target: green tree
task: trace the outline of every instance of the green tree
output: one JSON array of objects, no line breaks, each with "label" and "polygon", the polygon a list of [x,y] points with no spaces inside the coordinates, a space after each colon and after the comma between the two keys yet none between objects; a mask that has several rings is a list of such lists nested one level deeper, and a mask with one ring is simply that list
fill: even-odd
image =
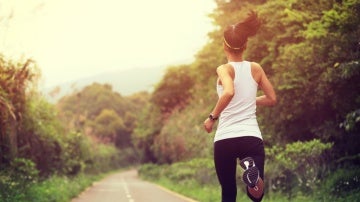
[{"label": "green tree", "polygon": [[[271,42],[266,50],[271,50],[277,54],[272,56],[270,69],[274,72],[272,79],[275,84],[279,99],[279,104],[275,109],[259,111],[264,120],[262,124],[268,129],[272,129],[271,136],[274,142],[301,140],[309,140],[313,138],[320,138],[325,141],[332,141],[336,142],[334,149],[341,153],[351,150],[353,154],[358,146],[355,140],[350,142],[354,143],[345,147],[345,137],[354,140],[355,136],[345,136],[346,132],[339,127],[348,113],[358,109],[359,103],[359,56],[359,47],[358,43],[359,29],[359,13],[359,1],[319,1],[315,2],[305,1],[292,1],[286,5],[273,1],[260,8],[260,12],[268,21],[263,25],[265,33],[261,32],[258,37],[266,39],[266,35],[273,34]],[[259,50],[248,50],[248,55],[255,55]],[[271,118],[274,113],[278,115],[276,120]],[[254,40],[255,48],[257,43]]]},{"label": "green tree", "polygon": [[194,83],[193,79],[191,76],[189,66],[183,65],[184,66],[172,67],[168,67],[168,68],[163,78],[156,86],[151,98],[151,102],[155,105],[160,107],[162,114],[166,116],[171,113],[174,109],[183,109],[186,105],[191,97],[191,89]]},{"label": "green tree", "polygon": [[36,79],[35,77],[36,67],[32,60],[21,61],[17,62],[7,60],[0,54],[0,165],[3,163],[7,164],[17,157],[18,151],[18,145],[19,133],[21,130],[21,124],[26,108],[26,91],[31,90],[29,83]]},{"label": "green tree", "polygon": [[[114,142],[118,134],[126,130],[125,127],[123,120],[119,117],[117,113],[112,110],[106,109],[104,109],[95,119],[92,125],[94,126],[94,135],[102,139],[106,142]],[[128,145],[130,141],[129,138],[124,138],[125,142],[126,140]]]},{"label": "green tree", "polygon": [[[68,126],[68,130],[75,130],[83,132],[85,134],[95,136],[101,141],[109,143],[111,142],[120,147],[131,146],[130,136],[135,126],[134,123],[135,122],[134,118],[139,113],[140,107],[145,101],[141,101],[142,97],[142,93],[135,97],[140,99],[136,102],[135,98],[130,99],[122,96],[117,92],[113,91],[111,85],[107,84],[103,84],[93,83],[79,91],[65,97],[60,100],[58,104],[59,116]],[[144,95],[145,98],[148,95]]]},{"label": "green tree", "polygon": [[163,127],[164,123],[160,109],[156,106],[149,103],[144,106],[141,114],[137,118],[136,124],[133,132],[131,138],[139,156],[140,162],[144,163],[149,162],[157,163],[156,155],[154,153],[154,143],[156,138],[159,134],[162,127]]}]

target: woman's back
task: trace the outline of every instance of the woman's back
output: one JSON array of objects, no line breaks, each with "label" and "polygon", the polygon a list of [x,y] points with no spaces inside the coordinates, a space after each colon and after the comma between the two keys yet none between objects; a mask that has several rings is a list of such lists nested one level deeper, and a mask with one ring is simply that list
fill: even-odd
[{"label": "woman's back", "polygon": [[[256,118],[256,97],[258,85],[254,79],[252,75],[251,68],[251,63],[247,61],[243,61],[241,62],[231,62],[229,63],[234,70],[234,88],[235,92],[234,96],[230,102],[222,112],[220,116],[219,123],[215,138],[215,141],[229,138],[247,136],[253,136],[261,138],[261,132],[260,132]],[[217,84],[217,89],[218,95],[221,96],[223,89],[222,85]]]}]

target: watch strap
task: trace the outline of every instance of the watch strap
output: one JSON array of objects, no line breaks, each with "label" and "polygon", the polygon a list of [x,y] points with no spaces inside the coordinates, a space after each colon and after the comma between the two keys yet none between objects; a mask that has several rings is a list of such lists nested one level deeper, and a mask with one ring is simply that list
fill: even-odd
[{"label": "watch strap", "polygon": [[210,114],[209,117],[210,120],[214,121],[218,120],[218,117],[216,117],[212,114]]}]

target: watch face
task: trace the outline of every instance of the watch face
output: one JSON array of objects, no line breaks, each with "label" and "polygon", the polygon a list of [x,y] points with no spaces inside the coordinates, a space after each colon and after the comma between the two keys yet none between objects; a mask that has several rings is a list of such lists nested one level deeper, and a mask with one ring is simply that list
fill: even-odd
[{"label": "watch face", "polygon": [[218,119],[216,118],[211,114],[210,113],[209,118],[214,121]]}]

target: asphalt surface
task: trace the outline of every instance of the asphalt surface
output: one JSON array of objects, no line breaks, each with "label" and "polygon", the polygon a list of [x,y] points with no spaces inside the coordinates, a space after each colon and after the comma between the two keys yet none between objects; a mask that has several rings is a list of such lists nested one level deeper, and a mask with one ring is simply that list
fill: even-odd
[{"label": "asphalt surface", "polygon": [[111,175],[102,180],[95,183],[76,198],[75,198],[70,202],[196,202],[196,201],[168,190],[152,183],[139,179],[136,170],[130,170]]}]

